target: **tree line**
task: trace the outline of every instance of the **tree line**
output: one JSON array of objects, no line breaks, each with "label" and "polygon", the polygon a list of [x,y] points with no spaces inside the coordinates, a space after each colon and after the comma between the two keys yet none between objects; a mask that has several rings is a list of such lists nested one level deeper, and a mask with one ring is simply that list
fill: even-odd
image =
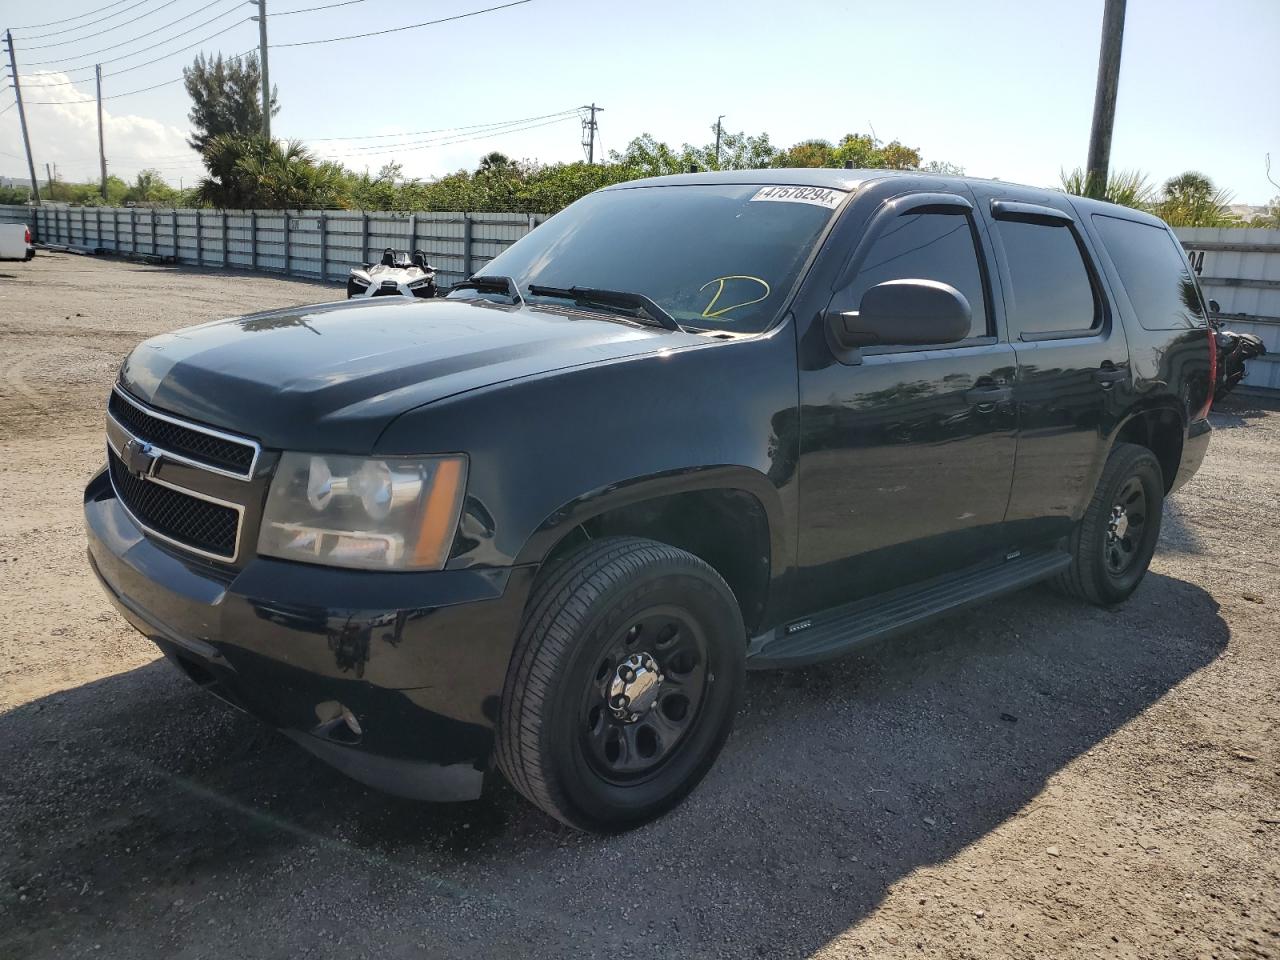
[{"label": "tree line", "polygon": [[[177,190],[154,170],[143,170],[131,183],[109,176],[104,197],[96,184],[50,183],[48,199],[76,204],[206,207],[226,209],[328,209],[555,212],[595,189],[627,180],[697,170],[735,170],[791,167],[880,168],[963,174],[963,169],[945,161],[925,160],[919,150],[895,140],[885,144],[872,135],[849,133],[836,142],[811,138],[784,148],[774,145],[766,133],[725,132],[718,142],[675,147],[644,133],[600,163],[540,163],[489,152],[473,170],[461,170],[429,181],[404,176],[401,164],[388,162],[375,172],[352,170],[339,163],[320,159],[300,141],[267,139],[261,135],[260,67],[255,55],[229,59],[201,55],[184,72],[185,87],[192,101],[190,146],[199,153],[207,173],[191,189]],[[1120,172],[1110,178],[1104,194],[1107,200],[1154,212],[1174,226],[1280,226],[1280,197],[1275,198],[1266,214],[1247,224],[1229,210],[1230,197],[1201,173],[1187,172],[1156,187],[1140,172]],[[1084,195],[1086,178],[1078,170],[1062,174],[1060,189]],[[0,203],[25,203],[29,190],[0,187]],[[280,110],[274,88],[269,103],[273,115]]]}]

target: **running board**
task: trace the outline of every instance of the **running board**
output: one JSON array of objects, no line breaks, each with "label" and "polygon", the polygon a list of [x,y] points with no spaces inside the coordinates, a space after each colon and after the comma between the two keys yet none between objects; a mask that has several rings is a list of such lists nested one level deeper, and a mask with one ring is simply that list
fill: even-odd
[{"label": "running board", "polygon": [[922,625],[938,617],[1046,579],[1070,567],[1071,557],[1065,553],[1055,550],[1014,557],[998,565],[974,569],[959,575],[949,575],[840,606],[785,624],[757,638],[749,644],[747,667],[753,669],[802,666],[842,655],[855,648]]}]

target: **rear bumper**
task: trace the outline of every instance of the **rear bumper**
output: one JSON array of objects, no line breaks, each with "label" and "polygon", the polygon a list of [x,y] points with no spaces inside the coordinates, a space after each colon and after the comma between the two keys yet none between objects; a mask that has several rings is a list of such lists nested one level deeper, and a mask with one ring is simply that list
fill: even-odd
[{"label": "rear bumper", "polygon": [[1178,470],[1169,493],[1176,491],[1188,482],[1200,468],[1208,450],[1212,429],[1207,419],[1190,422],[1184,442]]},{"label": "rear bumper", "polygon": [[[183,556],[144,537],[122,508],[103,472],[87,485],[84,504],[90,565],[120,612],[200,686],[284,732],[325,761],[353,777],[388,792],[435,801],[477,797],[490,761],[494,728],[506,672],[532,576],[530,567],[395,574],[340,570],[257,557],[235,572]],[[343,719],[344,708],[357,722],[354,727]]]}]

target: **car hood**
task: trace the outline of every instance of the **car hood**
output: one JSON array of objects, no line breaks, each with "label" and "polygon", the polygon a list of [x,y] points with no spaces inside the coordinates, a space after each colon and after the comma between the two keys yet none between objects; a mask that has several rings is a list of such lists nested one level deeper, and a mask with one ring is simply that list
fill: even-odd
[{"label": "car hood", "polygon": [[[322,304],[212,322],[149,339],[134,349],[121,368],[120,384],[133,396],[161,410],[255,438],[270,448],[359,453],[370,451],[385,426],[402,412],[463,392],[570,367],[613,360],[706,342],[698,335],[647,328],[541,305],[516,307],[481,300],[386,300]],[[512,417],[529,416],[529,411],[512,410]]]}]

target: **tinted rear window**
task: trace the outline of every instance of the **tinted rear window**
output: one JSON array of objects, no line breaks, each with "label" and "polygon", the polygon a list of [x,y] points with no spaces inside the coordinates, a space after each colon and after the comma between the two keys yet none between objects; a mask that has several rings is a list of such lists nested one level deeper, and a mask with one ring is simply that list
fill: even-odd
[{"label": "tinted rear window", "polygon": [[1013,302],[1009,310],[1011,335],[1061,333],[1074,335],[1097,326],[1097,303],[1092,284],[1074,230],[1068,226],[1051,226],[1018,221],[998,220],[996,226],[1009,265]]},{"label": "tinted rear window", "polygon": [[1103,240],[1141,325],[1148,330],[1182,329],[1205,324],[1199,292],[1176,241],[1164,228],[1106,215],[1093,215],[1092,219]]}]

